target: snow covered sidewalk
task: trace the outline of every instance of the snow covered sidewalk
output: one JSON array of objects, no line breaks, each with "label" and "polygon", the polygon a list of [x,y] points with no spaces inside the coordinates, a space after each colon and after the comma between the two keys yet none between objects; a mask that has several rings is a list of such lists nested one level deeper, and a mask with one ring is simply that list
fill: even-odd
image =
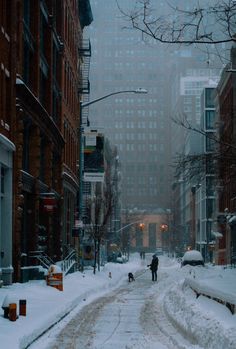
[{"label": "snow covered sidewalk", "polygon": [[[79,305],[82,307],[88,302],[99,296],[120,285],[127,277],[128,272],[137,270],[141,268],[140,260],[137,258],[131,258],[129,262],[124,264],[119,264],[109,263],[94,275],[92,270],[86,270],[84,273],[78,272],[65,276],[63,284],[64,288],[63,292],[59,291],[53,287],[47,286],[45,280],[37,281],[32,281],[21,284],[17,283],[10,286],[5,286],[0,289],[0,303],[1,306],[6,295],[16,302],[18,307],[19,299],[26,299],[27,303],[27,312],[26,316],[21,316],[14,322],[3,317],[3,309],[0,318],[0,347],[6,349],[13,349],[26,348],[37,337]],[[108,276],[111,272],[111,278]],[[1,344],[4,343],[4,348]]]},{"label": "snow covered sidewalk", "polygon": [[[233,315],[227,307],[203,296],[196,297],[195,293],[184,280],[191,280],[196,287],[203,288],[209,292],[215,292],[222,295],[229,294],[232,301],[236,299],[236,269],[224,269],[220,267],[192,267],[186,266],[182,268],[176,261],[161,255],[157,283],[152,283],[150,274],[150,287],[155,287],[157,291],[157,313],[159,301],[163,305],[166,313],[173,323],[195,342],[205,349],[236,349],[236,315]],[[6,349],[25,349],[41,334],[71,312],[73,314],[96,298],[103,295],[128,280],[127,273],[145,269],[151,256],[147,256],[147,261],[141,261],[139,255],[131,255],[130,262],[123,264],[108,263],[98,272],[94,275],[92,270],[87,270],[83,273],[78,272],[65,276],[63,284],[63,292],[47,285],[44,280],[6,286],[0,288],[0,301],[1,305],[6,295],[10,296],[18,305],[20,299],[27,299],[27,316],[20,316],[14,323],[3,317],[3,308],[0,318],[0,347]],[[110,272],[112,277],[108,277]]]}]

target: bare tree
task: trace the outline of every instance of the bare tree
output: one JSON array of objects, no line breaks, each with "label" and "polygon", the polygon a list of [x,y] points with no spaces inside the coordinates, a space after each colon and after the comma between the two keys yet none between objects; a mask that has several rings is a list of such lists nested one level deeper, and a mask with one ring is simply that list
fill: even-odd
[{"label": "bare tree", "polygon": [[[199,127],[193,125],[188,121],[186,116],[184,114],[171,120],[176,124],[182,127],[189,132],[194,132],[205,138],[212,142],[212,151],[208,152],[191,154],[177,154],[174,160],[175,176],[178,177],[182,173],[184,173],[186,179],[196,178],[200,180],[205,177],[205,172],[218,175],[219,171],[222,173],[227,172],[229,163],[231,167],[236,165],[235,153],[236,147],[233,142],[222,140],[217,132],[207,132]],[[219,169],[219,164],[222,166]]]},{"label": "bare tree", "polygon": [[151,38],[162,43],[173,44],[202,44],[213,45],[236,41],[235,31],[236,27],[236,0],[195,1],[191,1],[192,5],[192,9],[186,10],[179,6],[169,4],[170,14],[158,15],[160,7],[154,8],[155,1],[149,0],[137,0],[135,6],[131,11],[125,10],[121,7],[118,0],[116,0],[120,11],[124,17],[128,22],[130,27],[140,32],[143,38]]}]

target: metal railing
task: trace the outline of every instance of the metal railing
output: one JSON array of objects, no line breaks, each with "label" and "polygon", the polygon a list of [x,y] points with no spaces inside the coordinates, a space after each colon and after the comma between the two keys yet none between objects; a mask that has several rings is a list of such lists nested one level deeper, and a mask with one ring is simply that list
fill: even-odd
[{"label": "metal railing", "polygon": [[44,252],[42,251],[30,251],[29,253],[29,257],[32,258],[34,258],[38,260],[42,266],[48,269],[50,266],[51,265],[56,263]]},{"label": "metal railing", "polygon": [[76,251],[75,250],[71,250],[68,254],[62,261],[55,263],[45,252],[41,251],[31,251],[29,254],[30,258],[34,258],[37,259],[41,266],[47,269],[52,265],[54,265],[56,264],[60,266],[64,275],[65,275],[73,268],[75,268],[77,261],[76,255]]},{"label": "metal railing", "polygon": [[65,257],[65,259],[61,261],[61,268],[63,272],[64,276],[65,275],[74,267],[75,267],[76,263],[77,263],[76,252],[75,250],[71,250],[69,254]]}]

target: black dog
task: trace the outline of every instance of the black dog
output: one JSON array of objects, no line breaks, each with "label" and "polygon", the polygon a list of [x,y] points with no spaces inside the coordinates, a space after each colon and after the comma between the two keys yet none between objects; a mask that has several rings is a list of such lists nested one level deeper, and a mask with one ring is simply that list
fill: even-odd
[{"label": "black dog", "polygon": [[134,281],[135,281],[133,273],[129,272],[128,275],[128,280],[129,282]]}]

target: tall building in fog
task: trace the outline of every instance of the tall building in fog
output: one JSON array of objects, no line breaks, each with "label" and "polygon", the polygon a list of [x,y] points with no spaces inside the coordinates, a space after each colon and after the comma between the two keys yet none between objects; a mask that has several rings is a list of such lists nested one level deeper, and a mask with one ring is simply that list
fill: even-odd
[{"label": "tall building in fog", "polygon": [[[106,135],[118,148],[121,163],[122,181],[122,200],[123,208],[132,208],[145,209],[149,211],[169,208],[170,175],[171,171],[170,162],[170,120],[168,116],[169,93],[166,87],[167,76],[170,70],[168,65],[170,54],[165,46],[160,47],[155,41],[148,45],[141,41],[140,34],[133,30],[122,29],[125,24],[114,0],[92,0],[91,5],[95,20],[89,31],[92,48],[92,54],[90,72],[91,94],[91,100],[115,91],[136,89],[140,87],[148,90],[148,95],[140,94],[124,93],[113,96],[90,106],[89,117],[92,126],[103,128]],[[127,0],[119,0],[120,5],[126,7]],[[160,8],[165,6],[164,1],[160,1]]]}]

